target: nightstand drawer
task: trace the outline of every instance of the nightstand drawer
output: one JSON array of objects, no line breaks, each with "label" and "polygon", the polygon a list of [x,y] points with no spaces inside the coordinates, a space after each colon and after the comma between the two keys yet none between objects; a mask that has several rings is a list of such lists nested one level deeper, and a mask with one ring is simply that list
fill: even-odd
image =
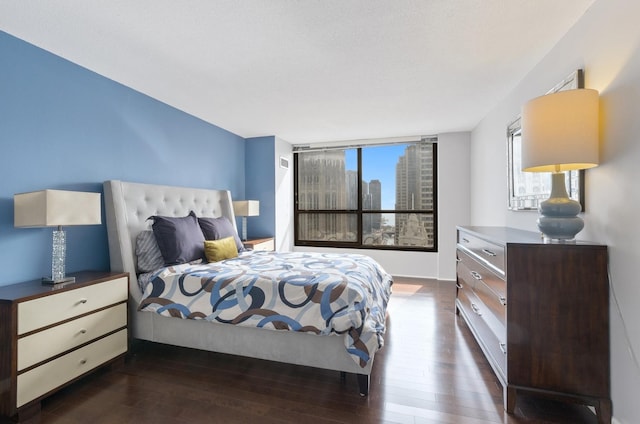
[{"label": "nightstand drawer", "polygon": [[117,279],[79,288],[74,290],[66,291],[24,302],[19,303],[17,307],[18,321],[18,335],[22,334],[104,307],[126,300],[128,295],[128,285],[126,276]]},{"label": "nightstand drawer", "polygon": [[110,332],[126,326],[127,322],[127,314],[126,303],[122,303],[112,307],[27,336],[18,340],[17,370],[19,371],[99,337]]},{"label": "nightstand drawer", "polygon": [[271,251],[275,250],[275,243],[273,238],[265,238],[261,239],[249,240],[243,242],[244,246],[249,250],[262,251]]},{"label": "nightstand drawer", "polygon": [[127,330],[125,329],[77,350],[17,376],[17,406],[19,407],[32,400],[37,398],[85,373],[127,351]]}]

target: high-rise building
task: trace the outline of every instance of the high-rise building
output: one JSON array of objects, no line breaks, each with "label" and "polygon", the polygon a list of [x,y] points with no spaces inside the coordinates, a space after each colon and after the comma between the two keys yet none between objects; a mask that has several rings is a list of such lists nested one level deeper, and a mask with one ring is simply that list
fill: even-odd
[{"label": "high-rise building", "polygon": [[[369,184],[364,180],[361,181],[362,191],[362,210],[371,210],[371,197],[369,193]],[[371,234],[371,216],[368,214],[364,214],[362,217],[362,230],[364,238],[368,239],[367,236]]]},{"label": "high-rise building", "polygon": [[346,170],[346,190],[347,208],[351,210],[355,210],[358,206],[357,202],[358,198],[358,185],[357,183],[358,179],[358,175],[357,171],[351,170]]},{"label": "high-rise building", "polygon": [[[376,179],[369,181],[369,193],[371,200],[371,210],[382,210],[382,201],[381,180]],[[371,215],[371,227],[372,231],[381,230],[381,213],[376,213]]]},{"label": "high-rise building", "polygon": [[[341,150],[326,150],[328,151],[309,152],[299,155],[298,160],[302,161],[299,167],[300,171],[298,178],[298,208],[302,210],[326,210],[345,209],[347,205],[347,190],[345,166],[345,152]],[[343,240],[349,238],[348,234],[349,230],[346,216],[335,214],[305,214],[300,216],[300,223],[297,227],[300,239],[311,240],[327,240],[337,237]]]},{"label": "high-rise building", "polygon": [[[431,143],[420,143],[406,147],[404,156],[400,157],[396,166],[396,210],[432,210],[434,202],[433,189],[433,149]],[[396,215],[396,239],[399,245],[426,246],[431,246],[433,242],[433,221],[431,215],[407,213]]]}]

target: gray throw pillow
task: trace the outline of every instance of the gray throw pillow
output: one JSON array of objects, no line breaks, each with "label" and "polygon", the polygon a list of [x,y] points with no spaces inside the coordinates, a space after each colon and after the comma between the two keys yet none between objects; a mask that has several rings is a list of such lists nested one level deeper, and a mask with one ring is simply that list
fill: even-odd
[{"label": "gray throw pillow", "polygon": [[183,217],[152,216],[148,219],[153,219],[152,229],[164,260],[165,266],[180,264],[190,262],[199,259],[204,259],[204,236],[194,212],[192,211],[188,216]]},{"label": "gray throw pillow", "polygon": [[152,231],[148,230],[140,232],[136,238],[136,243],[135,250],[137,261],[137,271],[140,273],[146,273],[154,271],[164,266],[164,260],[156,240],[155,236]]},{"label": "gray throw pillow", "polygon": [[229,237],[233,237],[237,246],[238,252],[244,252],[244,246],[231,222],[225,217],[213,218],[203,217],[199,217],[198,221],[206,240],[217,240]]}]

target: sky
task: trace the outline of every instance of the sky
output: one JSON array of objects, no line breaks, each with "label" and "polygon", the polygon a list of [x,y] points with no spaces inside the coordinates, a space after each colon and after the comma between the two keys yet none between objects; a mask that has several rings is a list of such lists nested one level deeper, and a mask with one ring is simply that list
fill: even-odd
[{"label": "sky", "polygon": [[[376,179],[381,180],[381,185],[382,209],[394,210],[395,206],[395,174],[396,166],[399,157],[403,155],[407,145],[398,144],[375,147],[368,146],[363,152],[363,180],[367,182]],[[356,149],[351,149],[346,151],[346,169],[356,171],[357,169],[357,154]]]}]

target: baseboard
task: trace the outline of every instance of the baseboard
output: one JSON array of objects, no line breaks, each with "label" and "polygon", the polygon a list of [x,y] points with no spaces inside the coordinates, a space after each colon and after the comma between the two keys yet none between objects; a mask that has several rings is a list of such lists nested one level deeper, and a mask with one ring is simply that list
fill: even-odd
[{"label": "baseboard", "polygon": [[403,278],[413,279],[426,280],[435,280],[440,281],[455,282],[456,280],[457,279],[440,278],[432,277],[420,276],[412,275],[396,274],[391,275],[394,277]]}]

